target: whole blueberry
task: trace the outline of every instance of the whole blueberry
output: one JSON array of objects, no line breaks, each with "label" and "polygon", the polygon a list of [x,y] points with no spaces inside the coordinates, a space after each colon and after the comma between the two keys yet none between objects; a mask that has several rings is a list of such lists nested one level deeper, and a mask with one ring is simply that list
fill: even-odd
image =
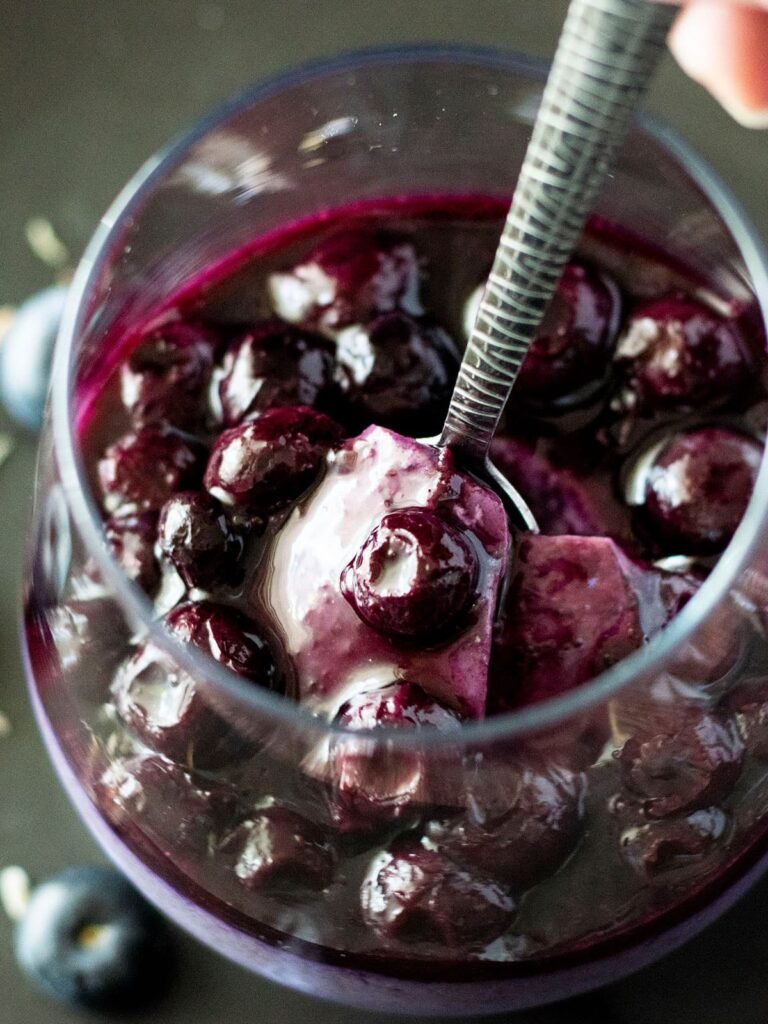
[{"label": "whole blueberry", "polygon": [[551,400],[573,395],[591,384],[601,383],[605,380],[609,357],[618,330],[621,304],[619,289],[607,276],[583,264],[574,262],[567,264],[533,343],[523,363],[515,386],[517,391],[531,399]]},{"label": "whole blueberry", "polygon": [[380,938],[395,941],[411,948],[415,944],[427,943],[441,946],[446,953],[466,952],[491,942],[506,930],[514,918],[515,902],[499,885],[478,874],[461,869],[439,851],[411,842],[405,842],[374,857],[360,892],[364,920]]},{"label": "whole blueberry", "polygon": [[217,583],[224,582],[236,583],[240,577],[236,567],[243,550],[243,538],[233,527],[221,505],[204,492],[180,492],[168,500],[161,510],[158,531],[159,549],[173,565],[188,587],[206,589]]},{"label": "whole blueberry", "polygon": [[139,512],[156,511],[177,491],[194,486],[199,480],[203,463],[203,448],[175,430],[153,426],[146,426],[122,436],[108,448],[98,463],[98,476],[104,508],[111,513],[118,512],[123,515]]},{"label": "whole blueberry", "polygon": [[319,244],[302,262],[286,272],[270,275],[269,289],[275,311],[282,319],[333,335],[347,325],[368,320],[373,316],[399,309],[417,316],[423,311],[419,299],[419,265],[413,245],[403,237],[389,232],[363,229],[340,231]]},{"label": "whole blueberry", "polygon": [[253,811],[229,834],[221,841],[220,850],[235,857],[234,872],[244,886],[254,890],[291,893],[297,889],[323,890],[332,881],[335,859],[327,837],[321,828],[290,809],[275,805]]},{"label": "whole blueberry", "polygon": [[[344,832],[373,830],[383,824],[410,819],[432,799],[429,765],[423,751],[416,749],[392,749],[383,744],[357,743],[353,740],[339,737],[329,745],[328,772],[330,814],[335,825]],[[352,731],[379,729],[436,729],[444,732],[460,728],[462,722],[455,713],[437,702],[419,687],[411,683],[394,683],[386,687],[354,695],[340,708],[336,724]]]},{"label": "whole blueberry", "polygon": [[676,554],[706,554],[720,551],[727,545],[743,516],[752,493],[762,455],[762,446],[750,437],[724,428],[709,427],[680,434],[662,447],[648,471],[641,514],[647,529],[662,548]]},{"label": "whole blueberry", "polygon": [[266,409],[279,406],[323,406],[327,404],[334,389],[333,380],[334,361],[332,344],[322,337],[276,320],[256,324],[232,342],[225,353],[221,369],[215,374],[213,404],[220,407],[220,419],[226,427],[233,427],[248,419],[255,418]]},{"label": "whole blueberry", "polygon": [[[112,687],[113,698],[120,717],[136,736],[151,749],[177,762],[205,769],[217,767],[251,753],[251,747],[221,716],[212,705],[208,691],[177,665],[170,655],[150,641],[139,646],[117,671]],[[266,688],[277,689],[280,684],[280,676],[268,645],[253,623],[236,610],[206,602],[179,605],[165,617],[164,623],[169,632],[238,675]]]},{"label": "whole blueberry", "polygon": [[438,432],[446,411],[458,365],[457,349],[448,334],[436,325],[396,312],[378,317],[366,324],[352,326],[341,332],[337,340],[336,358],[337,364],[336,376],[343,398],[344,417],[357,432],[372,423],[412,436],[428,436]]},{"label": "whole blueberry", "polygon": [[415,638],[448,634],[467,610],[474,594],[478,572],[477,558],[468,542],[457,529],[444,521],[433,511],[423,508],[406,508],[385,515],[369,535],[358,552],[342,572],[340,583],[343,595],[364,622],[378,631],[394,637]]},{"label": "whole blueberry", "polygon": [[632,798],[639,802],[648,818],[660,818],[717,804],[726,799],[741,773],[744,759],[744,745],[734,720],[727,716],[691,708],[670,710],[665,722],[655,724],[627,739],[618,756],[625,785]]},{"label": "whole blueberry", "polygon": [[718,807],[708,807],[686,815],[651,821],[643,820],[631,825],[622,832],[619,839],[619,848],[622,857],[643,880],[657,882],[666,876],[713,866],[710,855],[720,852],[727,838],[728,818]]},{"label": "whole blueberry", "polygon": [[149,596],[153,595],[159,582],[160,575],[159,568],[154,555],[154,547],[157,536],[157,512],[146,512],[145,513],[122,516],[114,515],[107,519],[104,525],[106,543],[112,555],[121,566],[128,577],[146,592]]},{"label": "whole blueberry", "polygon": [[48,389],[54,346],[66,300],[67,288],[57,285],[43,290],[30,297],[17,309],[7,330],[3,333],[0,348],[0,396],[9,415],[21,425],[36,431],[41,426]]},{"label": "whole blueberry", "polygon": [[26,913],[18,925],[15,936],[15,951],[21,967],[48,994],[65,1003],[96,1010],[123,1010],[147,1005],[165,990],[174,973],[174,956],[169,933],[164,920],[120,874],[108,868],[88,866],[64,870],[35,888]]},{"label": "whole blueberry", "polygon": [[212,330],[200,323],[178,321],[161,326],[141,340],[121,366],[120,375],[121,399],[134,424],[165,423],[184,430],[200,429],[206,423],[207,389],[219,340]]},{"label": "whole blueberry", "polygon": [[342,438],[342,429],[325,415],[307,407],[281,407],[267,410],[255,420],[223,432],[213,446],[203,480],[207,491],[220,502],[238,512],[246,510],[267,514],[297,498],[313,483],[320,471],[328,450]]},{"label": "whole blueberry", "polygon": [[745,338],[736,322],[719,316],[695,300],[679,294],[673,294],[635,309],[616,347],[616,359],[624,379],[626,404],[651,409],[685,406],[691,408],[719,404],[749,387],[753,361]]},{"label": "whole blueberry", "polygon": [[582,830],[584,778],[580,773],[555,765],[516,764],[492,760],[467,773],[467,810],[460,815],[430,822],[426,831],[427,836],[442,853],[459,863],[479,870],[516,892],[522,891],[555,872],[575,847]]}]

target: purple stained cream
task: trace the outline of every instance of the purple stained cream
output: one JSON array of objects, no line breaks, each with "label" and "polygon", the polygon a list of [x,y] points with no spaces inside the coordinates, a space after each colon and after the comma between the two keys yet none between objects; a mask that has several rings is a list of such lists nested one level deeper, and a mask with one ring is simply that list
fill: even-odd
[{"label": "purple stained cream", "polygon": [[[740,795],[759,782],[766,749],[768,659],[738,629],[731,606],[721,608],[650,694],[629,696],[568,720],[556,736],[480,749],[460,747],[466,723],[506,715],[575,691],[652,640],[696,594],[739,524],[754,484],[768,420],[763,338],[748,311],[616,226],[594,220],[562,279],[493,443],[492,459],[529,502],[542,531],[533,537],[510,529],[498,496],[463,471],[450,452],[415,440],[439,434],[480,286],[489,268],[507,204],[499,198],[397,197],[328,213],[258,240],[171,297],[146,323],[123,325],[105,347],[104,367],[84,386],[76,419],[106,545],[171,635],[239,676],[250,689],[265,689],[339,730],[303,746],[292,734],[269,730],[146,638],[125,627],[92,562],[85,563],[53,606],[28,609],[29,653],[41,700],[66,720],[58,740],[102,818],[98,830],[188,903],[199,935],[207,914],[238,957],[278,973],[281,957],[307,956],[322,992],[373,1006],[378,983],[405,1006],[421,979],[443,987],[442,1010],[472,1008],[455,990],[462,985],[487,986],[488,1008],[504,986],[558,971],[572,991],[576,972],[605,979],[608,952],[663,946],[667,929],[721,894],[757,851],[763,826],[741,814]],[[443,752],[387,746],[388,729],[446,738]],[[755,679],[737,687],[728,682],[747,663]]]}]

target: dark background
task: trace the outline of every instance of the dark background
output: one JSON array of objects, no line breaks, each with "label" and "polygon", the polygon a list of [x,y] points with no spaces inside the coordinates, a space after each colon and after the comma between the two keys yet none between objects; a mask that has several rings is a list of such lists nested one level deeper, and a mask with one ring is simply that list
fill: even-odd
[{"label": "dark background", "polygon": [[[52,281],[53,271],[29,248],[25,228],[31,218],[45,217],[76,258],[109,202],[132,173],[153,151],[237,88],[297,63],[351,49],[407,41],[449,41],[519,49],[544,56],[551,55],[566,4],[560,0],[239,0],[219,3],[195,0],[0,0],[0,305],[13,304]],[[0,469],[0,709],[12,721],[12,735],[0,739],[0,867],[17,862],[39,879],[67,864],[102,859],[66,801],[47,763],[26,702],[17,644],[17,602],[24,536],[31,505],[34,441],[19,437],[13,455]],[[763,883],[706,934],[660,964],[594,996],[511,1019],[523,1024],[594,1021],[621,1024],[764,1024],[768,1016],[768,883]],[[402,1019],[341,1009],[269,985],[184,939],[181,980],[164,1006],[134,1021],[170,1024],[353,1024]],[[675,126],[718,170],[751,215],[764,238],[768,236],[768,135],[740,129],[668,61],[658,77],[648,105]],[[17,974],[10,949],[11,924],[0,918],[0,1024],[69,1024],[84,1018],[46,1002]]]}]

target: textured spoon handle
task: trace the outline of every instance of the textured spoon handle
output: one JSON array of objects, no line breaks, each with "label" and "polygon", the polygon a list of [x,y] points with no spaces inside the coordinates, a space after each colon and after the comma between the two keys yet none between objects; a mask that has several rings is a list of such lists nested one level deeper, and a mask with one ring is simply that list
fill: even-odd
[{"label": "textured spoon handle", "polygon": [[470,459],[483,459],[523,360],[533,340],[566,262],[573,252],[586,217],[622,143],[633,114],[660,57],[676,7],[647,0],[572,0],[570,5],[506,223],[463,360],[440,441]]}]

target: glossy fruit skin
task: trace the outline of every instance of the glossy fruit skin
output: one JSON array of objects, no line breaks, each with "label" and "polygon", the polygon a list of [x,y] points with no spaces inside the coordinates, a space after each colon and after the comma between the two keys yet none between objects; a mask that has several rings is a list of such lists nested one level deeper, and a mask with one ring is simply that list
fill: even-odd
[{"label": "glossy fruit skin", "polygon": [[31,296],[18,307],[8,328],[2,335],[0,347],[0,399],[9,415],[23,427],[35,431],[42,425],[55,343],[67,296],[67,287],[54,285]]},{"label": "glossy fruit skin", "polygon": [[207,589],[217,583],[236,584],[239,580],[238,563],[243,553],[244,543],[242,536],[231,524],[223,507],[205,492],[188,491],[176,494],[162,506],[158,527],[158,543],[160,551],[172,564],[188,588]]},{"label": "glossy fruit skin", "polygon": [[217,417],[227,427],[236,426],[245,421],[256,418],[267,409],[282,406],[306,406],[323,408],[330,404],[335,394],[334,374],[334,347],[327,339],[277,320],[258,323],[235,338],[226,349],[221,368],[215,375],[213,401],[218,413]]},{"label": "glossy fruit skin", "polygon": [[336,377],[341,393],[340,414],[354,434],[373,423],[392,429],[407,436],[424,437],[436,434],[442,425],[458,367],[458,352],[453,341],[441,327],[424,320],[418,320],[399,312],[392,312],[366,323],[349,327],[338,336],[336,354]]},{"label": "glossy fruit skin", "polygon": [[154,547],[157,536],[157,514],[151,511],[138,514],[123,516],[112,515],[104,524],[106,543],[113,557],[121,566],[126,575],[151,597],[159,584],[160,572],[154,553]]},{"label": "glossy fruit skin", "polygon": [[385,514],[369,535],[356,555],[342,572],[340,583],[343,595],[364,623],[389,636],[412,639],[449,636],[460,617],[466,613],[474,593],[478,575],[478,561],[469,543],[460,532],[429,509],[412,507]]},{"label": "glossy fruit skin", "polygon": [[673,294],[640,306],[634,310],[616,347],[616,359],[626,387],[625,404],[651,410],[675,407],[701,408],[719,404],[749,388],[753,359],[738,322],[720,317],[698,302],[681,294]]},{"label": "glossy fruit skin", "polygon": [[204,484],[209,493],[225,506],[238,513],[245,512],[267,515],[299,497],[313,482],[321,471],[328,450],[340,441],[343,435],[342,429],[326,416],[307,407],[281,407],[268,410],[257,419],[223,432],[214,443],[205,473]]},{"label": "glossy fruit skin", "polygon": [[719,808],[709,807],[684,815],[649,821],[645,819],[623,831],[619,838],[620,855],[638,875],[646,881],[657,882],[676,871],[696,869],[701,863],[705,868],[708,855],[717,854],[721,839],[727,831],[728,818]]},{"label": "glossy fruit skin", "polygon": [[301,815],[285,807],[273,805],[260,809],[256,809],[246,817],[221,841],[220,848],[225,855],[233,855],[235,859],[234,870],[236,876],[245,887],[252,890],[290,894],[296,890],[322,890],[332,882],[335,858],[324,831]]},{"label": "glossy fruit skin", "polygon": [[283,319],[332,336],[350,324],[365,322],[375,316],[396,310],[418,315],[423,312],[419,299],[419,266],[415,251],[409,240],[390,232],[355,229],[340,232],[321,242],[304,261],[286,272],[272,275],[269,285],[274,308]]},{"label": "glossy fruit skin", "polygon": [[762,456],[762,446],[755,440],[743,434],[719,427],[707,427],[679,435],[663,446],[648,472],[640,514],[649,532],[662,548],[673,554],[707,554],[721,551],[730,540],[744,514],[753,490]]},{"label": "glossy fruit skin", "polygon": [[124,435],[108,448],[98,463],[98,476],[103,505],[107,512],[123,515],[159,510],[164,503],[178,491],[195,486],[199,481],[204,463],[204,449],[198,443],[175,430],[156,426],[146,426]]},{"label": "glossy fruit skin", "polygon": [[173,976],[175,959],[167,926],[159,913],[145,901],[121,875],[109,868],[86,866],[63,870],[34,889],[28,908],[15,933],[15,952],[21,967],[47,994],[64,1003],[93,1010],[121,1010],[138,1008],[149,1004],[164,992]]},{"label": "glossy fruit skin", "polygon": [[620,293],[614,282],[604,274],[582,263],[570,262],[565,268],[535,339],[523,363],[515,387],[526,399],[540,401],[561,399],[576,394],[587,385],[604,382],[612,348],[616,339],[621,311]]},{"label": "glossy fruit skin", "polygon": [[405,842],[373,859],[361,891],[361,904],[365,921],[381,939],[410,946],[415,943],[436,943],[448,951],[463,951],[485,945],[506,930],[514,919],[515,901],[494,882],[459,868],[439,852],[411,842]]},{"label": "glossy fruit skin", "polygon": [[122,401],[135,426],[164,423],[179,429],[193,431],[204,427],[207,416],[206,393],[220,339],[214,331],[202,323],[177,321],[169,323],[153,331],[135,347],[121,367],[120,380]]}]

